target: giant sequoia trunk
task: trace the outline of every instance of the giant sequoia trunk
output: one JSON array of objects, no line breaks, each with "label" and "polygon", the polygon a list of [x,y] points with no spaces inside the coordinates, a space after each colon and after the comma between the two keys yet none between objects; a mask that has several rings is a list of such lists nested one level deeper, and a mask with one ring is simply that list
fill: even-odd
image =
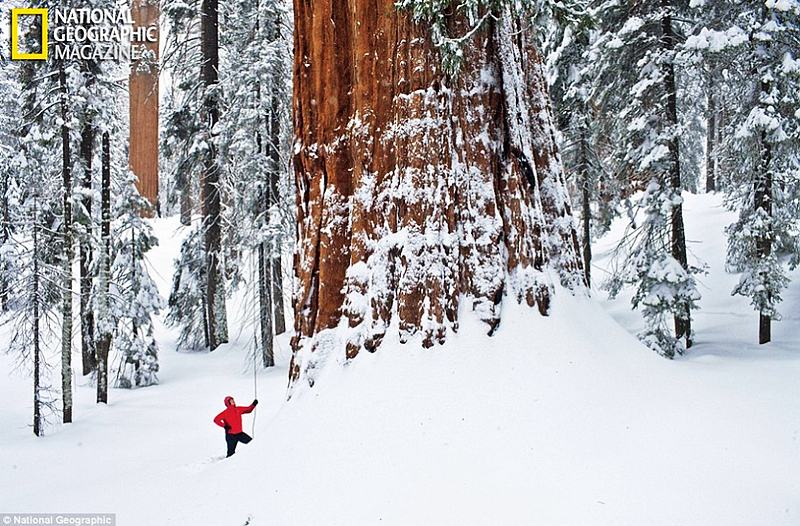
[{"label": "giant sequoia trunk", "polygon": [[130,168],[138,177],[137,187],[141,195],[147,199],[156,211],[158,207],[159,174],[158,169],[159,156],[158,139],[159,88],[157,67],[159,46],[158,35],[160,8],[157,0],[133,0],[131,7],[131,15],[136,29],[155,28],[156,42],[135,42],[138,50],[146,49],[150,55],[132,63],[130,75],[130,147],[129,152]]},{"label": "giant sequoia trunk", "polygon": [[[366,0],[344,3],[327,0],[295,0],[294,123],[299,242],[296,257],[295,333],[290,377],[313,383],[313,370],[324,356],[353,358],[362,348],[373,352],[388,335],[406,343],[417,334],[425,347],[444,341],[449,331],[457,331],[459,308],[474,311],[492,333],[500,322],[500,303],[509,297],[548,312],[554,276],[570,288],[582,284],[578,244],[555,140],[541,58],[533,43],[528,24],[507,5],[469,41],[464,62],[457,79],[444,76],[427,28],[416,24],[390,0]],[[455,18],[450,27],[457,36],[468,30]]]}]

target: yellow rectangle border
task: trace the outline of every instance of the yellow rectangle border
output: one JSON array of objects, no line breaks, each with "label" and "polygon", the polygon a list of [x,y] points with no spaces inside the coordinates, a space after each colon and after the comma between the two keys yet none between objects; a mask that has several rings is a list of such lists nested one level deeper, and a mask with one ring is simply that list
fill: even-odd
[{"label": "yellow rectangle border", "polygon": [[[17,8],[11,10],[11,50],[12,60],[46,60],[48,57],[48,8]],[[18,38],[18,16],[42,16],[42,51],[39,53],[19,53]]]}]

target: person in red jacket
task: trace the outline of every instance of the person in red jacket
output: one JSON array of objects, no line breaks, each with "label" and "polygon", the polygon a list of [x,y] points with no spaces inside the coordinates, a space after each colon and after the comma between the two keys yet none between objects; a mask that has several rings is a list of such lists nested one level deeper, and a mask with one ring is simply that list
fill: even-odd
[{"label": "person in red jacket", "polygon": [[243,432],[242,425],[242,415],[253,411],[258,403],[258,400],[254,400],[250,406],[236,406],[233,397],[227,396],[224,400],[226,409],[217,415],[214,419],[214,423],[225,429],[226,433],[227,453],[227,457],[232,456],[235,452],[236,447],[239,441],[247,445],[253,438]]}]

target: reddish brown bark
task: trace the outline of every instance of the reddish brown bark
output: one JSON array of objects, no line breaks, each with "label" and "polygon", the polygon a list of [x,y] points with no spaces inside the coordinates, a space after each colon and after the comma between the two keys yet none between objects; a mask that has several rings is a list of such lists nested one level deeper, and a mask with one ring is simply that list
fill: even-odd
[{"label": "reddish brown bark", "polygon": [[[459,76],[452,80],[441,73],[439,57],[424,26],[415,24],[389,0],[368,0],[343,4],[330,0],[295,0],[295,68],[294,72],[295,166],[298,214],[294,354],[290,374],[293,380],[311,371],[319,359],[331,353],[353,358],[361,349],[375,350],[392,326],[402,343],[419,334],[425,347],[445,340],[447,333],[458,329],[459,301],[465,301],[492,333],[500,321],[499,306],[505,293],[547,312],[552,288],[544,269],[556,260],[564,282],[571,286],[581,280],[576,233],[571,221],[538,52],[519,35],[514,13],[504,13],[509,19],[502,27],[489,24],[473,38]],[[452,32],[463,35],[467,29],[454,19]],[[514,57],[503,57],[510,50],[517,50]],[[345,324],[337,333],[325,331]],[[509,31],[518,31],[512,43]]]},{"label": "reddish brown bark", "polygon": [[[158,139],[158,62],[158,42],[138,42],[133,42],[140,56],[142,45],[150,52],[154,53],[153,60],[139,60],[132,62],[130,78],[130,144],[129,157],[130,169],[140,178],[137,187],[141,195],[149,200],[154,209],[157,205],[159,183],[158,164],[159,160]],[[157,0],[133,0],[131,9],[134,28],[158,27],[159,7]]]}]

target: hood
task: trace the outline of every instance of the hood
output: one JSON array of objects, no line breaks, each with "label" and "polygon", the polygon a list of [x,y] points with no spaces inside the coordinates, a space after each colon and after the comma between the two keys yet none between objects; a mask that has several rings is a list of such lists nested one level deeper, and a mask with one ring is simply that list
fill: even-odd
[{"label": "hood", "polygon": [[232,405],[234,400],[232,396],[227,396],[226,398],[225,396],[224,403],[226,407]]}]

